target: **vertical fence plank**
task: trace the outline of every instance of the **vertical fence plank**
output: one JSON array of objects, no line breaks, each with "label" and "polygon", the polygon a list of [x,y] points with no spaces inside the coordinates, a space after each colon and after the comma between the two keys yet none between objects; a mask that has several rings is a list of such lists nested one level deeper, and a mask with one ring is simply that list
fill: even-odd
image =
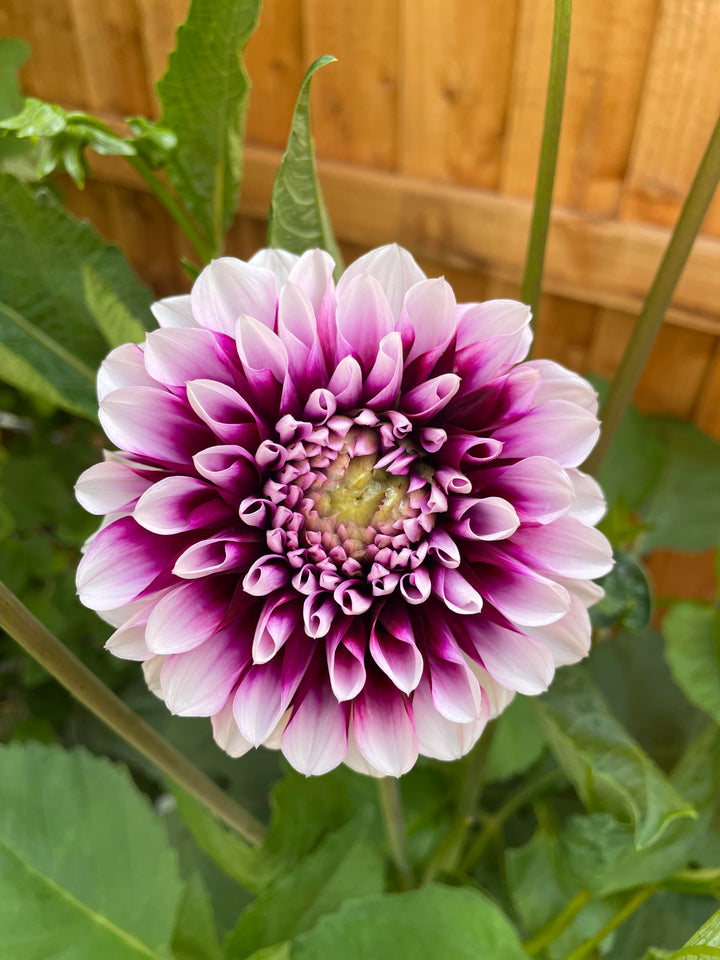
[{"label": "vertical fence plank", "polygon": [[21,76],[23,90],[29,95],[86,108],[90,103],[79,66],[79,44],[74,22],[67,0],[2,0],[0,7],[0,36],[14,36],[23,38],[30,43],[32,50],[30,61],[23,70]]},{"label": "vertical fence plank", "polygon": [[[610,214],[617,208],[631,144],[658,0],[586,0],[574,4],[565,106],[554,197],[555,203],[577,209]],[[533,195],[541,136],[549,62],[553,9],[553,0],[521,0],[515,51],[513,86],[503,164],[502,189],[507,193],[529,197]]]},{"label": "vertical fence plank", "polygon": [[497,188],[509,91],[518,0],[508,0],[502,3],[478,3],[474,0],[451,0],[440,5],[433,0],[401,0],[400,116],[399,121],[399,169],[405,173],[491,189]]},{"label": "vertical fence plank", "polygon": [[144,63],[148,84],[152,89],[152,100],[154,113],[159,115],[159,105],[154,86],[165,71],[168,58],[175,45],[175,36],[177,28],[185,19],[191,0],[136,0],[140,19],[142,48],[144,55]]},{"label": "vertical fence plank", "polygon": [[113,0],[109,4],[94,0],[69,0],[69,7],[77,30],[79,53],[79,64],[82,71],[90,108],[98,113],[124,115],[152,112],[153,104],[140,30],[141,22],[135,0]]},{"label": "vertical fence plank", "polygon": [[298,90],[308,63],[304,60],[302,9],[300,0],[264,0],[259,27],[249,42],[246,53],[246,64],[253,85],[251,93],[248,120],[248,137],[252,142],[271,147],[284,148]]},{"label": "vertical fence plank", "polygon": [[[641,110],[638,119],[631,164],[622,203],[621,216],[626,219],[640,219],[668,225],[674,224],[720,110],[720,86],[717,81],[717,72],[720,61],[720,4],[711,0],[664,0],[647,73]],[[720,198],[716,197],[705,220],[704,231],[720,235]]]},{"label": "vertical fence plank", "polygon": [[398,0],[366,0],[359,6],[355,0],[303,0],[303,24],[306,62],[327,53],[337,56],[339,62],[322,70],[314,80],[313,125],[319,154],[325,157],[383,169],[395,169],[397,160],[398,54]]}]

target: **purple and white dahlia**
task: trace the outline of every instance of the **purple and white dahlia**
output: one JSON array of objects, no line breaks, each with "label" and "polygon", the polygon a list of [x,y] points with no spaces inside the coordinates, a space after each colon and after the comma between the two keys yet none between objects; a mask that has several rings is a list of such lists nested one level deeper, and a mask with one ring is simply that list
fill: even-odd
[{"label": "purple and white dahlia", "polygon": [[445,279],[428,279],[405,249],[387,245],[357,260],[334,285],[332,258],[317,249],[300,256],[264,249],[247,263],[227,257],[211,262],[188,295],[161,300],[152,309],[161,327],[140,344],[113,349],[99,372],[100,420],[118,450],[80,476],[76,491],[82,506],[105,519],[87,546],[77,577],[80,599],[118,628],[106,645],[118,657],[143,661],[147,682],[176,715],[211,716],[216,742],[234,757],[259,744],[280,748],[296,769],[318,775],[342,763],[368,773],[397,776],[411,769],[419,753],[448,760],[465,754],[517,691],[534,695],[546,689],[556,668],[586,656],[591,638],[587,607],[603,593],[591,581],[612,567],[610,544],[594,527],[604,511],[602,492],[579,468],[597,440],[596,394],[585,380],[550,361],[523,362],[531,341],[529,308],[509,299],[459,305]]}]

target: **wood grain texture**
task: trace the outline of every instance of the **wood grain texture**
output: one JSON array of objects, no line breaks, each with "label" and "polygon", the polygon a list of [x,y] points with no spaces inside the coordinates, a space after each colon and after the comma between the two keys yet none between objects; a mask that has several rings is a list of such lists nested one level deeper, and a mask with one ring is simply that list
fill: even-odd
[{"label": "wood grain texture", "polygon": [[304,60],[307,64],[325,53],[336,56],[339,62],[323,69],[313,81],[313,122],[316,142],[321,156],[379,169],[395,170],[397,159],[398,94],[398,0],[363,0],[361,5],[354,0],[302,0]]},{"label": "wood grain texture", "polygon": [[[625,218],[672,225],[676,219],[720,111],[720,86],[717,82],[717,71],[720,60],[720,5],[714,0],[663,0],[645,81],[645,87],[636,129],[632,157],[625,185],[621,214]],[[716,197],[704,225],[705,232],[720,234],[720,199]]]},{"label": "wood grain texture", "polygon": [[478,3],[474,0],[450,0],[440,5],[435,0],[401,0],[400,110],[399,121],[399,169],[405,173],[491,189],[498,186],[512,68],[517,8],[517,0],[506,0],[502,3]]}]

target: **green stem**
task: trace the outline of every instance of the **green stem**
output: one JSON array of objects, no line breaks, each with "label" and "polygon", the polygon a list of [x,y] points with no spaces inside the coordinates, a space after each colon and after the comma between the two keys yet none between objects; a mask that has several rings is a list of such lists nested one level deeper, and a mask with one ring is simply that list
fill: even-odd
[{"label": "green stem", "polygon": [[530,781],[521,789],[509,798],[497,812],[487,817],[484,828],[477,836],[461,861],[460,870],[465,873],[479,860],[489,843],[507,821],[519,810],[538,795],[566,780],[561,770],[556,768]]},{"label": "green stem", "polygon": [[645,902],[656,892],[657,887],[653,885],[648,885],[638,889],[633,895],[597,933],[574,950],[567,956],[566,960],[583,960],[587,957],[602,943],[605,938],[628,918]]},{"label": "green stem", "polygon": [[474,817],[479,805],[484,782],[485,767],[497,726],[497,722],[490,722],[470,754],[468,766],[457,807],[457,815],[442,838],[430,860],[423,878],[423,883],[430,883],[440,871],[456,871],[460,862],[468,831],[474,821]]},{"label": "green stem", "polygon": [[209,262],[214,257],[214,248],[202,235],[168,189],[141,157],[137,156],[128,156],[128,162],[148,186],[153,194],[179,226],[197,253],[203,265]]},{"label": "green stem", "polygon": [[617,373],[612,382],[600,414],[603,426],[599,441],[583,468],[591,474],[597,473],[609,448],[619,424],[632,397],[662,325],[664,316],[720,179],[720,121],[719,117],[663,257],[634,328]]},{"label": "green stem", "polygon": [[551,57],[542,141],[525,269],[522,285],[522,300],[531,306],[533,317],[537,316],[539,304],[547,237],[549,227],[551,204],[562,118],[570,39],[572,0],[555,0]]},{"label": "green stem", "polygon": [[52,634],[33,615],[0,580],[0,626],[82,704],[187,792],[245,838],[250,844],[259,844],[265,836],[265,827],[158,734],[107,687]]},{"label": "green stem", "polygon": [[413,888],[414,882],[408,856],[405,826],[398,780],[394,778],[385,777],[377,780],[378,797],[380,810],[392,860],[397,870],[400,881],[405,889]]},{"label": "green stem", "polygon": [[593,894],[589,891],[583,890],[574,897],[563,910],[546,925],[523,944],[523,948],[530,956],[534,956],[557,939],[591,900]]}]

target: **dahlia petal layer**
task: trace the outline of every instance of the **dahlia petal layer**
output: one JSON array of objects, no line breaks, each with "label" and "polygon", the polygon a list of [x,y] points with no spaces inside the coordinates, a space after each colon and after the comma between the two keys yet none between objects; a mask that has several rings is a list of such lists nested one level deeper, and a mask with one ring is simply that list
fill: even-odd
[{"label": "dahlia petal layer", "polygon": [[529,308],[511,300],[459,305],[445,279],[427,279],[408,252],[394,245],[373,250],[350,266],[334,286],[332,259],[324,252],[260,251],[247,263],[227,257],[214,261],[199,275],[190,296],[165,298],[152,308],[160,327],[140,346],[129,344],[111,351],[98,376],[101,424],[119,450],[81,476],[75,489],[82,506],[105,519],[86,546],[77,577],[79,598],[116,628],[106,647],[117,656],[141,661],[148,686],[178,715],[211,717],[215,742],[233,757],[261,744],[282,750],[291,764],[306,775],[319,775],[342,763],[374,776],[401,776],[421,755],[448,760],[463,756],[517,692],[532,696],[548,688],[556,667],[582,659],[590,645],[589,607],[602,593],[592,581],[612,568],[611,547],[594,527],[604,512],[603,492],[579,468],[598,438],[597,397],[587,381],[549,360],[524,361],[531,342]]}]

